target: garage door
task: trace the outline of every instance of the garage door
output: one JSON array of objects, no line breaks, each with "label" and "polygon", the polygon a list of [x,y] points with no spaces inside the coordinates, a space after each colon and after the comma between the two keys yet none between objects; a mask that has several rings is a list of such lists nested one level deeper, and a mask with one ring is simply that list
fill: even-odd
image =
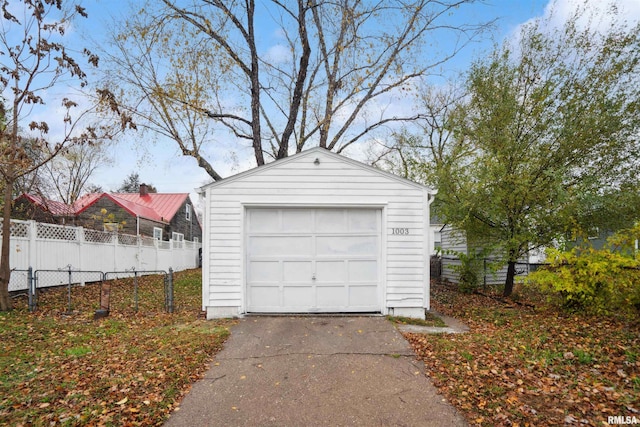
[{"label": "garage door", "polygon": [[246,243],[247,269],[247,312],[313,313],[318,312],[381,312],[379,269],[380,249],[381,211],[372,209],[281,209],[253,208],[247,211]]}]

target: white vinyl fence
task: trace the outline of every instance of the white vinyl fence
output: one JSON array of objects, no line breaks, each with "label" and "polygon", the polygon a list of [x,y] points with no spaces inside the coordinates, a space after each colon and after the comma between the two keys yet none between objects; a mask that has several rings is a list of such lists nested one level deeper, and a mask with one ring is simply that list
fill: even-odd
[{"label": "white vinyl fence", "polygon": [[32,221],[11,220],[10,264],[13,271],[9,287],[9,291],[27,289],[26,270],[30,267],[34,270],[61,270],[113,272],[118,271],[166,271],[170,268],[177,271],[198,267],[199,261],[199,250],[201,246],[200,242],[178,241],[160,241],[152,238],[86,229],[79,227],[63,226]]}]

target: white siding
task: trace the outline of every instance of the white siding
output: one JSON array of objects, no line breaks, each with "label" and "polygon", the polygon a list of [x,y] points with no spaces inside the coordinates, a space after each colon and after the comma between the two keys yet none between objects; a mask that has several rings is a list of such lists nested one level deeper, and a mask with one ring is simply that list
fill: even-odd
[{"label": "white siding", "polygon": [[[382,273],[383,304],[382,311],[386,313],[388,308],[423,308],[428,305],[429,255],[428,189],[321,149],[314,149],[205,187],[206,206],[204,267],[203,272],[203,307],[217,307],[217,313],[242,314],[246,309],[245,293],[244,256],[245,251],[244,230],[246,209],[253,207],[354,207],[377,208],[382,210]],[[399,232],[409,234],[394,234],[394,229],[403,229]],[[320,163],[314,164],[316,157]]]},{"label": "white siding", "polygon": [[461,265],[460,260],[453,254],[450,252],[467,253],[467,245],[466,236],[460,230],[455,230],[450,226],[445,226],[441,232],[442,264],[441,279],[449,281],[458,284],[459,274],[456,267]]},{"label": "white siding", "polygon": [[448,251],[453,251],[458,252],[467,253],[467,244],[466,237],[464,233],[458,230],[454,230],[451,226],[447,225],[442,229],[441,234],[441,238],[442,248],[443,252]]},{"label": "white siding", "polygon": [[[456,271],[456,267],[461,265],[461,261],[457,258],[455,254],[446,252],[455,252],[468,253],[468,245],[464,232],[454,229],[450,226],[445,226],[442,230],[441,234],[442,242],[442,269],[441,278],[454,283],[458,283],[460,273]],[[495,271],[492,270],[491,261],[487,260],[486,262],[480,261],[482,265],[479,272],[480,285],[497,285],[504,284],[506,280],[507,270],[507,265],[505,264]],[[528,274],[527,257],[520,260],[521,264],[516,264],[516,274]]]}]

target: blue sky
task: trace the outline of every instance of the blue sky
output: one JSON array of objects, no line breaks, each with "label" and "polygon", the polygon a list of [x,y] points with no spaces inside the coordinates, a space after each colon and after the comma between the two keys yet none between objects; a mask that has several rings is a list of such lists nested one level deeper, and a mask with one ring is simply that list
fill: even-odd
[{"label": "blue sky", "polygon": [[[91,181],[102,186],[106,190],[116,189],[127,175],[133,171],[138,172],[143,181],[153,184],[160,192],[194,192],[194,189],[210,181],[208,175],[198,167],[194,159],[182,156],[173,142],[169,141],[151,143],[138,141],[144,137],[135,131],[126,135],[110,149],[110,154],[114,161],[112,166],[103,167],[96,172]],[[545,0],[487,0],[471,7],[461,8],[459,12],[451,16],[452,22],[475,23],[496,19],[494,32],[471,44],[449,63],[444,71],[452,76],[465,71],[473,59],[489,51],[495,43],[499,43],[514,35],[520,25],[544,14],[549,2]],[[89,38],[99,44],[104,40],[113,19],[126,14],[130,9],[129,2],[116,0],[85,0],[83,4],[89,13],[89,20],[78,24],[77,33]],[[251,150],[238,150],[238,162],[231,162],[227,165],[216,165],[223,176],[227,176],[249,168],[255,164],[251,156]],[[637,21],[640,17],[640,0],[613,0],[628,9],[628,19]],[[262,48],[266,51],[272,48],[269,43],[277,43],[277,36],[273,28],[265,26],[261,29],[269,34],[265,34]],[[557,0],[557,6],[562,10],[570,10],[578,0]],[[602,4],[602,0],[588,0],[595,8]],[[133,5],[139,5],[143,2],[132,0]]]}]

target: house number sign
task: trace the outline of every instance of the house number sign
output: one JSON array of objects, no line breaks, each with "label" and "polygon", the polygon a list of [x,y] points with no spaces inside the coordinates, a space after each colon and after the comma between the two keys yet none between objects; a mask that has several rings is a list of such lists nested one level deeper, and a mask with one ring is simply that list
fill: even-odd
[{"label": "house number sign", "polygon": [[392,234],[395,235],[409,235],[409,228],[392,228]]}]

